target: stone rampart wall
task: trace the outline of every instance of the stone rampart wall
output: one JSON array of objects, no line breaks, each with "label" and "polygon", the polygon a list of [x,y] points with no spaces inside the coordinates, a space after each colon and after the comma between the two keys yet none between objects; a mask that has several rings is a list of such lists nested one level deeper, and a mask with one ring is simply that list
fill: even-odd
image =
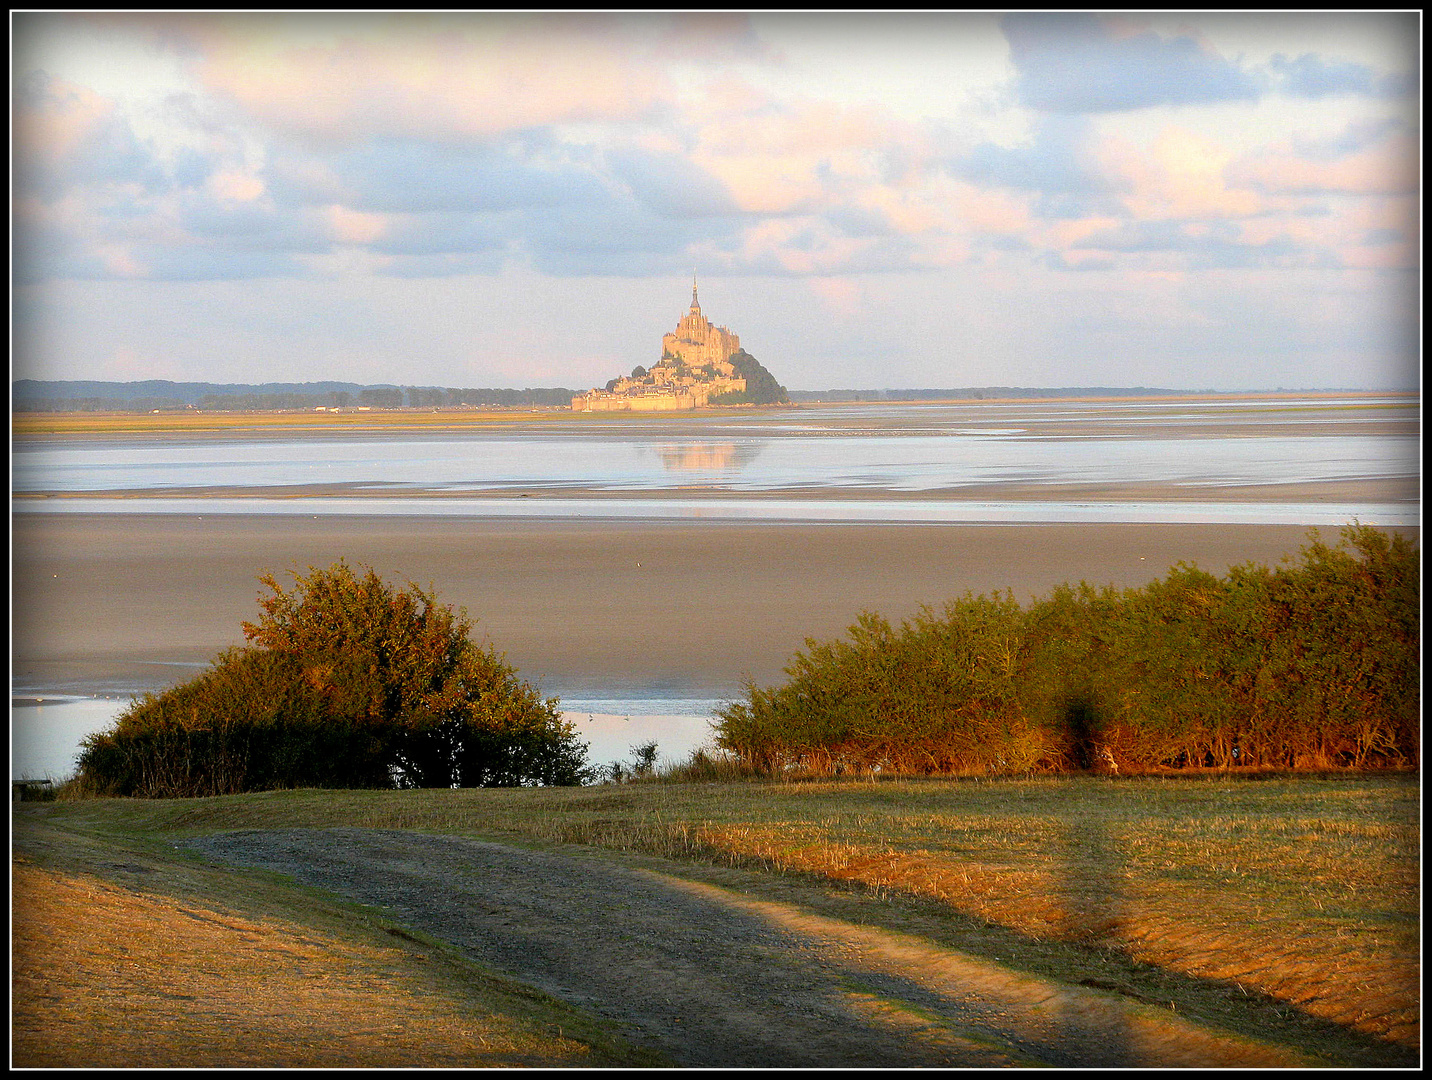
[{"label": "stone rampart wall", "polygon": [[572,400],[572,411],[589,411],[593,412],[616,411],[676,411],[697,408],[697,399],[691,394],[618,395],[603,392],[575,396]]}]

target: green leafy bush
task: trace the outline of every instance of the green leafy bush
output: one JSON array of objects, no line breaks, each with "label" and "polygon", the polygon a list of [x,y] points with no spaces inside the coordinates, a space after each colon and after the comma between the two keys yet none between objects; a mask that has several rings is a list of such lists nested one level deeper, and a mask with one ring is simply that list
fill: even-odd
[{"label": "green leafy bush", "polygon": [[745,698],[718,711],[718,744],[756,769],[829,772],[880,768],[898,772],[977,773],[1067,769],[1254,766],[1293,768],[1414,767],[1419,757],[1420,572],[1418,551],[1403,538],[1355,524],[1344,529],[1340,545],[1330,548],[1313,532],[1297,566],[1237,566],[1221,579],[1184,563],[1141,590],[1063,585],[1025,610],[1011,596],[965,597],[947,604],[939,617],[927,607],[897,630],[877,614],[862,614],[844,640],[808,643],[787,668],[787,683],[767,689],[748,684]]},{"label": "green leafy bush", "polygon": [[285,592],[271,574],[259,579],[270,588],[257,623],[242,623],[249,645],[220,654],[212,668],[186,684],[138,700],[109,731],[90,736],[83,745],[78,778],[82,789],[100,794],[182,797],[295,787],[401,788],[581,783],[586,749],[560,715],[557,699],[544,700],[497,655],[469,640],[470,623],[417,585],[397,592],[369,568],[361,577],[342,561],[330,568],[296,576],[293,591]]}]

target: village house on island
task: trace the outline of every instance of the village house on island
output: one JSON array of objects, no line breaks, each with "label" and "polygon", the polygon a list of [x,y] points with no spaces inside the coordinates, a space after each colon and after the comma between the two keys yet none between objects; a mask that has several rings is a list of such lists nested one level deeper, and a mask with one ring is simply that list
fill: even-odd
[{"label": "village house on island", "polygon": [[713,325],[701,312],[694,279],[691,307],[674,330],[663,337],[661,359],[649,370],[637,366],[631,376],[611,380],[605,389],[596,389],[572,397],[572,411],[653,411],[686,410],[707,406],[718,395],[744,393],[748,382],[729,359],[741,351],[739,338],[725,327]]}]

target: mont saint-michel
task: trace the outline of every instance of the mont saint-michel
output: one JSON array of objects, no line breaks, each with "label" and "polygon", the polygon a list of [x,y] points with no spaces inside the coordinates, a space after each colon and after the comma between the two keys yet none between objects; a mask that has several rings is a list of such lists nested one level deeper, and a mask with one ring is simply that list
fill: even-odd
[{"label": "mont saint-michel", "polygon": [[661,357],[649,370],[638,365],[629,376],[612,378],[604,389],[598,388],[572,397],[572,411],[664,411],[687,410],[715,405],[773,404],[788,402],[786,391],[757,360],[741,347],[738,336],[726,327],[713,325],[702,313],[694,280],[691,307],[674,330],[663,336]]}]

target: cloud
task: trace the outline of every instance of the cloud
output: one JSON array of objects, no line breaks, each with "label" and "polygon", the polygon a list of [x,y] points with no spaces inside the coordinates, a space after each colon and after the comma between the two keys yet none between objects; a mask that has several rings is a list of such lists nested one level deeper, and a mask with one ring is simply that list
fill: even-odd
[{"label": "cloud", "polygon": [[1110,174],[1095,152],[1093,130],[1083,117],[1043,116],[1036,122],[1031,139],[1022,145],[1004,146],[984,141],[948,162],[947,171],[974,185],[1009,188],[1036,193],[1041,215],[1054,218],[1074,218],[1109,212],[1113,206],[1112,197],[1123,185],[1118,173]]},{"label": "cloud", "polygon": [[1341,131],[1328,135],[1311,137],[1295,132],[1290,137],[1291,145],[1299,156],[1313,160],[1334,160],[1367,148],[1393,136],[1409,133],[1408,123],[1397,116],[1351,120]]},{"label": "cloud", "polygon": [[[1223,223],[1210,227],[1167,221],[1125,222],[1083,238],[1078,247],[1062,255],[1078,264],[1092,252],[1108,256],[1127,255],[1144,257],[1177,254],[1182,269],[1196,269],[1317,264],[1326,260],[1325,254],[1282,233],[1268,236],[1253,242],[1235,223]],[[1156,265],[1170,265],[1165,261],[1153,260]],[[1146,257],[1135,261],[1147,263]]]},{"label": "cloud", "polygon": [[[32,70],[19,80],[17,111],[17,269],[24,275],[206,277],[337,275],[445,276],[514,266],[556,275],[652,276],[687,270],[693,261],[730,274],[819,277],[1025,261],[1080,268],[1164,259],[1168,268],[1208,263],[1243,245],[1262,259],[1287,244],[1306,255],[1403,243],[1346,223],[1348,208],[1323,195],[1389,195],[1409,190],[1407,125],[1378,114],[1314,138],[1294,132],[1275,146],[1228,139],[1197,116],[1179,128],[1155,107],[1244,100],[1260,86],[1303,95],[1374,85],[1379,77],[1306,50],[1250,73],[1186,30],[1156,32],[1113,17],[1013,15],[1002,22],[1010,53],[983,92],[931,103],[929,118],[888,105],[878,84],[797,81],[743,18],[511,16],[211,16],[119,17],[129,41],[145,26],[190,84],[167,83],[148,100],[103,94]],[[1263,222],[1241,233],[1220,223]],[[848,28],[831,41],[851,50]]]},{"label": "cloud", "polygon": [[833,103],[797,99],[779,105],[752,98],[734,113],[712,116],[698,127],[690,157],[694,164],[723,185],[735,207],[743,213],[765,215],[805,215],[849,201],[850,194],[873,185],[910,183],[924,174],[929,151],[923,134],[878,107],[846,107]]},{"label": "cloud", "polygon": [[1368,64],[1346,61],[1327,60],[1313,53],[1302,53],[1293,60],[1281,53],[1274,56],[1268,66],[1275,78],[1277,90],[1289,96],[1316,100],[1336,96],[1399,97],[1411,91],[1411,79],[1398,74],[1379,75]]},{"label": "cloud", "polygon": [[595,186],[588,150],[580,147],[568,148],[543,140],[457,146],[440,145],[409,138],[384,138],[325,157],[320,183],[312,184],[293,174],[286,178],[291,190],[307,188],[306,196],[321,201],[341,201],[356,208],[383,213],[450,211],[479,213],[561,205]]},{"label": "cloud", "polygon": [[513,247],[525,253],[534,268],[554,275],[593,274],[625,276],[648,276],[658,268],[665,273],[689,270],[693,246],[735,236],[738,227],[734,221],[718,218],[673,219],[659,216],[621,190],[611,190],[602,197],[518,215],[514,220]]},{"label": "cloud", "polygon": [[406,253],[399,257],[388,259],[382,267],[382,275],[398,278],[424,279],[454,277],[479,274],[490,275],[502,270],[505,262],[502,249],[497,247],[483,249],[470,247],[463,250]]},{"label": "cloud", "polygon": [[150,147],[143,144],[113,102],[86,88],[35,70],[21,79],[14,101],[14,157],[17,182],[23,193],[54,201],[75,186],[90,184],[112,186],[135,183],[148,191],[162,190],[169,184]]},{"label": "cloud", "polygon": [[368,245],[379,239],[387,232],[389,225],[387,217],[383,215],[355,211],[339,205],[333,205],[326,210],[332,237],[337,243]]},{"label": "cloud", "polygon": [[506,133],[558,124],[635,119],[648,114],[672,93],[663,71],[643,47],[644,38],[615,33],[613,21],[554,15],[463,17],[410,15],[297,20],[275,16],[236,21],[191,21],[188,25],[200,47],[199,78],[210,91],[224,95],[266,128],[321,145],[349,145],[373,138],[396,137],[449,142],[489,138]]},{"label": "cloud", "polygon": [[1100,113],[1144,108],[1256,99],[1261,91],[1257,80],[1191,34],[1165,37],[1151,30],[1142,30],[1120,20],[1081,14],[1022,14],[1005,16],[1000,23],[1009,43],[1011,59],[1017,71],[1018,99],[1029,108],[1058,113]]},{"label": "cloud", "polygon": [[207,176],[206,184],[212,194],[220,200],[242,202],[251,202],[263,195],[267,187],[261,178],[249,172],[233,169],[216,172],[212,172]]},{"label": "cloud", "polygon": [[1230,173],[1237,182],[1266,193],[1306,195],[1333,194],[1387,195],[1416,192],[1419,182],[1419,148],[1415,140],[1398,126],[1381,125],[1361,132],[1321,141],[1287,140],[1245,156]]},{"label": "cloud", "polygon": [[1109,175],[1121,177],[1121,202],[1134,218],[1145,220],[1204,220],[1246,216],[1266,209],[1255,193],[1230,183],[1227,172],[1233,152],[1211,139],[1180,127],[1167,126],[1146,150],[1112,136],[1101,141],[1095,151]]},{"label": "cloud", "polygon": [[182,247],[174,246],[136,246],[134,257],[146,278],[169,281],[234,281],[257,278],[287,278],[308,276],[307,269],[295,253],[263,249],[253,250],[237,250],[232,247],[190,245]]},{"label": "cloud", "polygon": [[729,215],[740,212],[740,208],[728,189],[718,178],[682,154],[653,152],[634,146],[624,146],[608,151],[603,155],[605,164],[615,178],[623,182],[637,199],[658,216],[669,218],[693,218]]}]

